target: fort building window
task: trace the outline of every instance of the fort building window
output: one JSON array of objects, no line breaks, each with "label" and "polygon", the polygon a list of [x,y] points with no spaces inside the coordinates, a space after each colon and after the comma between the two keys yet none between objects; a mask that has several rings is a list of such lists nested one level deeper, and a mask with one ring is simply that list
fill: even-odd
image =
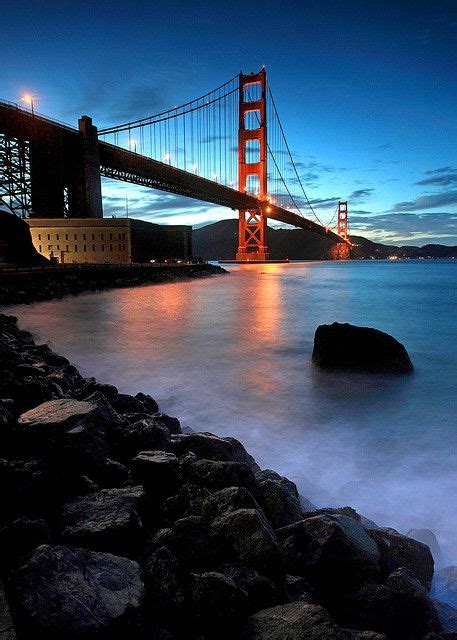
[{"label": "fort building window", "polygon": [[100,235],[100,239],[103,240],[104,239],[104,235],[102,232]]},{"label": "fort building window", "polygon": [[50,234],[47,234],[47,237],[48,241],[51,239]]},{"label": "fort building window", "polygon": [[52,247],[52,245],[48,245],[48,251],[51,251]]},{"label": "fort building window", "polygon": [[77,240],[77,234],[74,234],[74,240]]},{"label": "fort building window", "polygon": [[59,251],[60,249],[60,245],[57,245],[56,249]]},{"label": "fort building window", "polygon": [[65,234],[65,240],[69,241],[68,240],[68,234]]},{"label": "fort building window", "polygon": [[43,246],[39,245],[39,250],[40,254],[42,251],[42,247]]},{"label": "fort building window", "polygon": [[112,233],[110,233],[110,240],[112,240]]},{"label": "fort building window", "polygon": [[41,240],[41,234],[38,234],[38,240]]},{"label": "fort building window", "polygon": [[113,246],[114,245],[110,244],[110,249],[111,253],[113,250]]},{"label": "fort building window", "polygon": [[56,240],[59,240],[59,234],[56,234]]},{"label": "fort building window", "polygon": [[83,234],[83,240],[86,240],[86,234]]},{"label": "fort building window", "polygon": [[83,251],[86,252],[87,251],[87,247],[84,243],[83,247]]},{"label": "fort building window", "polygon": [[95,252],[96,251],[96,247],[94,243],[92,246],[92,251]]},{"label": "fort building window", "polygon": [[101,246],[101,250],[103,253],[104,249],[104,244],[102,244]]},{"label": "fort building window", "polygon": [[66,245],[66,250],[68,253],[69,249],[69,245]]},{"label": "fort building window", "polygon": [[74,250],[76,252],[78,252],[78,247],[79,246],[75,245]]},{"label": "fort building window", "polygon": [[92,236],[92,240],[95,240],[95,235],[93,232]]}]

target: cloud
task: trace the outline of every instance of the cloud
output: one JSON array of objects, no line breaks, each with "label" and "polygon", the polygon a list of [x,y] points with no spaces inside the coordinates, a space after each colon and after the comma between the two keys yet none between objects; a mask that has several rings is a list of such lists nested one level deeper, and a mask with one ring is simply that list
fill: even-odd
[{"label": "cloud", "polygon": [[349,218],[350,230],[355,235],[361,235],[380,242],[408,243],[420,241],[423,245],[427,242],[445,242],[449,244],[457,244],[457,213],[447,212],[425,212],[417,213],[405,212],[370,215],[356,211],[352,211]]},{"label": "cloud", "polygon": [[407,201],[396,203],[393,207],[391,211],[405,212],[410,211],[417,211],[442,207],[457,203],[457,190],[450,190],[434,194],[420,196],[413,201]]},{"label": "cloud", "polygon": [[457,169],[450,166],[437,169],[426,171],[424,173],[427,177],[413,184],[417,185],[445,187],[452,187],[457,186]]},{"label": "cloud", "polygon": [[353,203],[357,203],[362,202],[368,197],[369,197],[374,190],[373,188],[365,188],[363,189],[355,190],[349,197],[349,201]]}]

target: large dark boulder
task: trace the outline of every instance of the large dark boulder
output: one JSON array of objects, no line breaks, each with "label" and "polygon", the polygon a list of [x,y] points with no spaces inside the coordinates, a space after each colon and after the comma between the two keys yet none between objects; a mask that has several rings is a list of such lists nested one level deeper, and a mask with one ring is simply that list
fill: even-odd
[{"label": "large dark boulder", "polygon": [[385,580],[383,584],[365,583],[356,594],[348,595],[335,605],[332,611],[338,617],[347,625],[353,625],[359,628],[372,629],[386,634],[392,640],[415,640],[422,637],[428,632],[441,632],[442,628],[436,610],[423,585],[406,569],[401,568],[395,571]]},{"label": "large dark boulder", "polygon": [[385,576],[387,576],[397,569],[403,567],[409,570],[412,575],[416,577],[428,591],[431,587],[434,569],[434,564],[432,555],[429,548],[426,545],[411,538],[400,534],[395,529],[380,528],[368,530],[368,534],[377,543],[381,553],[381,567]]},{"label": "large dark boulder", "polygon": [[355,326],[346,323],[342,324],[336,322],[330,325],[321,325],[317,328],[314,339],[314,347],[312,357],[313,363],[321,369],[342,369],[356,371],[403,374],[413,372],[413,366],[404,346],[394,338],[388,334],[373,328]]},{"label": "large dark boulder", "polygon": [[226,512],[213,522],[213,528],[224,540],[229,547],[234,559],[243,565],[253,568],[267,575],[276,575],[282,567],[282,556],[275,533],[266,520],[262,512],[257,509],[242,508],[237,510]]},{"label": "large dark boulder", "polygon": [[197,626],[205,631],[212,632],[218,631],[219,637],[234,637],[233,632],[246,614],[248,597],[247,592],[239,586],[230,577],[214,571],[203,573],[196,573],[191,575],[191,606],[192,616]]},{"label": "large dark boulder", "polygon": [[256,473],[260,470],[254,459],[246,452],[244,447],[239,441],[234,438],[228,437],[222,437],[206,432],[185,434],[175,436],[173,442],[173,451],[178,455],[184,455],[192,451],[199,458],[217,461],[233,461],[245,463]]},{"label": "large dark boulder", "polygon": [[274,528],[277,528],[291,524],[301,519],[302,509],[300,499],[296,485],[291,481],[275,472],[271,470],[262,470],[256,477],[260,491],[260,503],[268,520]]},{"label": "large dark boulder", "polygon": [[351,517],[337,513],[329,514],[324,511],[283,528],[278,529],[277,533],[286,557],[288,571],[309,578],[319,596],[326,601],[338,599],[342,594],[369,580],[377,580],[380,574],[380,553],[377,545],[358,521]]},{"label": "large dark boulder", "polygon": [[105,550],[129,550],[136,551],[135,544],[142,526],[142,516],[144,493],[142,487],[126,487],[118,489],[104,489],[98,492],[74,498],[66,502],[63,507],[61,519],[61,534],[63,538],[76,544],[93,546]]},{"label": "large dark boulder", "polygon": [[44,265],[49,264],[49,261],[38,253],[33,245],[29,226],[25,221],[13,214],[0,209],[0,263],[27,265]]},{"label": "large dark boulder", "polygon": [[115,424],[121,422],[119,417],[102,394],[97,393],[86,400],[62,399],[48,401],[22,414],[18,420],[18,430],[23,438],[25,444],[30,450],[45,454],[52,454],[55,459],[60,458],[59,462],[63,468],[69,465],[83,468],[100,466],[105,464],[109,450],[106,440],[106,430]]},{"label": "large dark boulder", "polygon": [[17,629],[27,637],[58,639],[123,637],[115,634],[124,633],[133,638],[140,622],[143,603],[143,581],[138,563],[125,558],[89,550],[59,546],[53,547],[45,545],[39,547],[26,563],[19,569],[12,579],[12,590],[16,613]]}]

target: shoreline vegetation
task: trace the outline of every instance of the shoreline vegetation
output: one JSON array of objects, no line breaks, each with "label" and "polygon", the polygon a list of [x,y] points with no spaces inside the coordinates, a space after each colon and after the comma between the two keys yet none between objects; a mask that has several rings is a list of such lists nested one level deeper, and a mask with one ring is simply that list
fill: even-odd
[{"label": "shoreline vegetation", "polygon": [[294,483],[271,470],[262,470],[239,441],[208,433],[184,432],[178,419],[161,413],[153,397],[140,392],[133,396],[121,393],[114,386],[83,377],[71,363],[18,327],[16,318],[0,314],[0,477],[6,493],[0,518],[1,557],[0,601],[3,611],[2,624],[9,638],[119,638],[190,639],[301,640],[305,638],[336,640],[449,640],[457,635],[442,630],[456,624],[455,609],[430,597],[435,562],[427,545],[390,529],[380,528],[350,508],[317,508],[299,494]]}]

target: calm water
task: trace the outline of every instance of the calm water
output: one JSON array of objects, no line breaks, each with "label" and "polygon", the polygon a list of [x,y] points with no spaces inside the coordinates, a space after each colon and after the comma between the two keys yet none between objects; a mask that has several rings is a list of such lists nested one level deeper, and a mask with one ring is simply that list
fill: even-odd
[{"label": "calm water", "polygon": [[[298,263],[289,265],[233,266],[230,275],[183,283],[141,287],[80,296],[13,309],[23,325],[75,363],[83,373],[117,385],[123,392],[149,391],[165,410],[193,428],[240,438],[263,466],[272,468],[294,479],[303,494],[318,504],[350,504],[381,525],[391,525],[404,532],[413,527],[433,528],[450,560],[457,561],[456,421],[457,303],[457,262],[448,261],[411,261],[397,262]],[[376,327],[393,334],[407,347],[417,371],[405,379],[324,373],[315,372],[310,362],[314,332],[318,324],[341,320]]]}]

